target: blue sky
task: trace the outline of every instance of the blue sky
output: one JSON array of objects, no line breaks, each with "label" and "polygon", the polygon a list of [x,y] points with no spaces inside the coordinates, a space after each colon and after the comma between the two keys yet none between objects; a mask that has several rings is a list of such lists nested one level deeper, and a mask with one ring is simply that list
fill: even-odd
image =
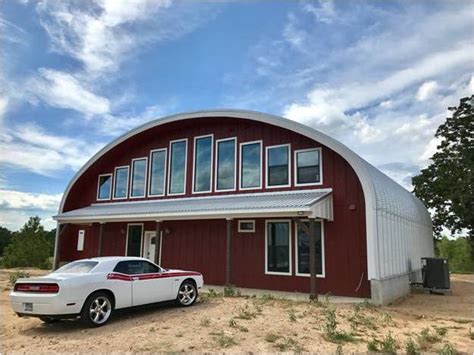
[{"label": "blue sky", "polygon": [[338,139],[404,186],[410,189],[410,178],[428,164],[437,144],[433,133],[447,115],[446,108],[457,104],[460,97],[474,93],[474,6],[472,1],[259,1],[162,1],[128,0],[54,1],[0,0],[0,225],[16,230],[32,215],[40,215],[48,228],[54,227],[51,217],[56,211],[63,191],[73,175],[97,150],[120,134],[142,123],[167,114],[209,108],[243,108],[278,114],[309,125]]}]

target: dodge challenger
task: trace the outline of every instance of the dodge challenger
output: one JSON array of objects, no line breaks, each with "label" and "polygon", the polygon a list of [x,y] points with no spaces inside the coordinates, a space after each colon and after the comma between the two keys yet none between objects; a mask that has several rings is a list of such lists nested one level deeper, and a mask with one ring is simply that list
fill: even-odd
[{"label": "dodge challenger", "polygon": [[83,322],[92,327],[102,326],[108,322],[115,310],[130,307],[173,300],[179,305],[185,307],[193,305],[197,299],[198,291],[203,285],[203,277],[199,272],[165,269],[151,262],[147,259],[136,257],[99,257],[79,260],[67,264],[46,276],[39,277],[18,279],[10,295],[10,303],[15,312],[20,316],[27,316],[38,317],[43,321],[49,323],[65,318],[75,318],[80,317]]}]

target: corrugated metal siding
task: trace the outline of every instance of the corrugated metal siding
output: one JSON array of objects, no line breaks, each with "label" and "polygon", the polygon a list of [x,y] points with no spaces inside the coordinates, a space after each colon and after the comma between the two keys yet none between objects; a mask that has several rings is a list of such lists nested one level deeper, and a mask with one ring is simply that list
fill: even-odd
[{"label": "corrugated metal siding", "polygon": [[413,271],[421,268],[421,257],[434,255],[433,235],[430,215],[420,200],[399,185],[386,182],[389,178],[375,168],[370,167],[372,179],[376,193],[376,205],[377,237],[379,252],[377,256],[379,265],[377,279],[383,279]]},{"label": "corrugated metal siding", "polygon": [[253,194],[200,197],[189,199],[168,199],[157,201],[97,204],[64,213],[54,218],[65,219],[79,217],[88,217],[92,218],[118,215],[120,216],[127,215],[131,216],[136,215],[162,215],[180,213],[191,213],[214,212],[248,210],[262,210],[269,211],[274,210],[308,208],[324,197],[330,194],[331,190],[319,190],[313,189],[313,190],[258,194],[258,195]]}]

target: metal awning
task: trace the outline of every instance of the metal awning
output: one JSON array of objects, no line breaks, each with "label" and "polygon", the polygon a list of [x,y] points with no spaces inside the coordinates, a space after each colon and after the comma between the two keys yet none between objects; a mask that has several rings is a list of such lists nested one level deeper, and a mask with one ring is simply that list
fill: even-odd
[{"label": "metal awning", "polygon": [[62,213],[52,218],[61,223],[82,223],[105,222],[172,220],[231,218],[282,217],[306,217],[323,218],[329,220],[333,219],[332,189],[312,189],[308,190],[262,193],[253,193],[200,197],[164,199],[156,200],[124,202],[98,203],[82,208]]}]

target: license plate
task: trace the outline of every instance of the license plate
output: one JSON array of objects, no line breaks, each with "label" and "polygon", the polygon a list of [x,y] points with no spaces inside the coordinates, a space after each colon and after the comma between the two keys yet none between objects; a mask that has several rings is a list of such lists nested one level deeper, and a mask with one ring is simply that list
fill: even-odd
[{"label": "license plate", "polygon": [[23,303],[24,307],[24,311],[31,312],[33,311],[33,303]]}]

